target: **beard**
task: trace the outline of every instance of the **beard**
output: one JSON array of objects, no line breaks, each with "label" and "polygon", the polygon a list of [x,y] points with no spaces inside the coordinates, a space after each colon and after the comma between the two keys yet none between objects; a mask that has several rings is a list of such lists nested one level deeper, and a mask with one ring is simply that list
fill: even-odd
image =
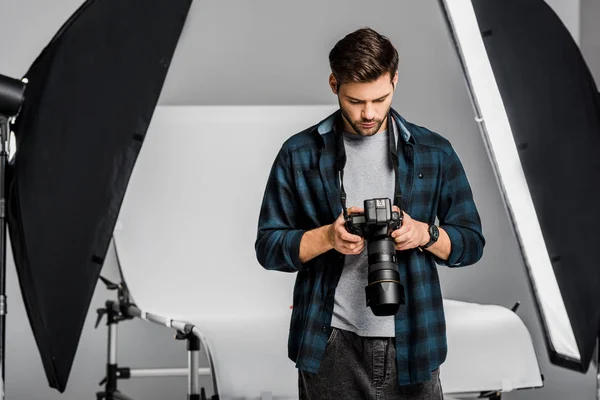
[{"label": "beard", "polygon": [[[386,113],[384,118],[380,120],[373,119],[369,120],[361,118],[360,120],[353,121],[349,115],[338,100],[340,107],[341,112],[344,118],[357,134],[364,137],[373,135],[377,133],[380,129],[386,119],[389,112],[389,107]],[[361,126],[361,124],[370,124],[372,123],[376,124],[371,128],[366,129]]]}]

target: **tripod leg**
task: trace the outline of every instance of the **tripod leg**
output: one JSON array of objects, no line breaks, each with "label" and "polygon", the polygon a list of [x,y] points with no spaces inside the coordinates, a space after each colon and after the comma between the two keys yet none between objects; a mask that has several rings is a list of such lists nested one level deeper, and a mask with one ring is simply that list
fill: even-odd
[{"label": "tripod leg", "polygon": [[198,371],[199,363],[200,341],[193,333],[189,333],[187,341],[188,355],[188,400],[201,400],[200,393],[200,388]]},{"label": "tripod leg", "polygon": [[[0,210],[0,370],[0,380],[0,399],[4,400],[5,396],[5,386],[6,342],[6,318],[7,308],[6,285],[6,258],[7,236],[7,220],[3,204]],[[5,179],[8,155],[6,147],[6,144],[9,133],[8,120],[5,116],[0,115],[0,200],[4,205],[5,197]]]},{"label": "tripod leg", "polygon": [[118,328],[119,316],[117,311],[115,310],[113,301],[106,301],[106,308],[108,332],[108,350],[106,370],[105,387],[104,392],[97,392],[97,400],[133,400],[117,390],[117,386],[119,375],[119,370],[117,362],[118,336]]}]

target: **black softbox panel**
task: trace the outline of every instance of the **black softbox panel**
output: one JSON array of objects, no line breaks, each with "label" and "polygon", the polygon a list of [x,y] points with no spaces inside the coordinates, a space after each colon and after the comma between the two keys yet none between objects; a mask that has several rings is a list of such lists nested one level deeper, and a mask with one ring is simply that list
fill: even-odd
[{"label": "black softbox panel", "polygon": [[558,17],[543,0],[473,0],[472,2],[487,53],[506,111],[555,275],[560,289],[580,354],[580,359],[571,359],[556,352],[546,332],[547,343],[551,360],[554,364],[585,372],[590,364],[599,330],[600,316],[600,267],[597,254],[599,237],[597,223],[600,219],[600,107],[597,87],[577,45]]},{"label": "black softbox panel", "polygon": [[12,248],[25,305],[50,386],[64,392],[84,323],[129,179],[156,105],[192,0],[88,0],[69,19],[35,61],[25,76],[29,81],[25,94],[26,100],[13,128],[17,143],[17,152],[8,172],[9,197],[8,218]]}]

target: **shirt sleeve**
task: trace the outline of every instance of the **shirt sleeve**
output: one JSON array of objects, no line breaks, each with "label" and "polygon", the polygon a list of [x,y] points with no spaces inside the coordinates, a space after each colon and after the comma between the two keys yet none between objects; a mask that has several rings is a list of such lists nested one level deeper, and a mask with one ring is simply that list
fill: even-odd
[{"label": "shirt sleeve", "polygon": [[255,243],[255,250],[258,262],[266,269],[287,272],[294,272],[304,269],[304,265],[300,261],[299,255],[301,238],[306,231],[298,228],[298,199],[295,188],[293,171],[290,165],[287,151],[282,146],[272,166],[267,182],[259,215],[257,235]]},{"label": "shirt sleeve", "polygon": [[441,196],[438,208],[438,218],[440,227],[446,231],[451,241],[451,252],[447,261],[434,256],[438,264],[453,267],[472,265],[482,258],[485,241],[482,231],[481,220],[473,198],[472,191],[462,164],[456,152],[453,150],[448,158],[445,166],[442,181]]}]

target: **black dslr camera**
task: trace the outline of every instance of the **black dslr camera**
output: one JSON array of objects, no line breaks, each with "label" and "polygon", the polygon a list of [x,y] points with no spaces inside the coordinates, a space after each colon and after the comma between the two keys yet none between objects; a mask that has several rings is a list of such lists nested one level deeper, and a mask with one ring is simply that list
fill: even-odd
[{"label": "black dslr camera", "polygon": [[365,288],[366,296],[366,304],[376,316],[382,316],[395,315],[400,305],[405,303],[404,287],[400,282],[396,256],[395,244],[390,235],[393,231],[401,227],[403,218],[402,212],[392,211],[391,199],[385,198],[364,200],[364,213],[345,215],[345,225],[348,232],[365,238],[367,242],[369,267],[368,274],[368,284]]}]

